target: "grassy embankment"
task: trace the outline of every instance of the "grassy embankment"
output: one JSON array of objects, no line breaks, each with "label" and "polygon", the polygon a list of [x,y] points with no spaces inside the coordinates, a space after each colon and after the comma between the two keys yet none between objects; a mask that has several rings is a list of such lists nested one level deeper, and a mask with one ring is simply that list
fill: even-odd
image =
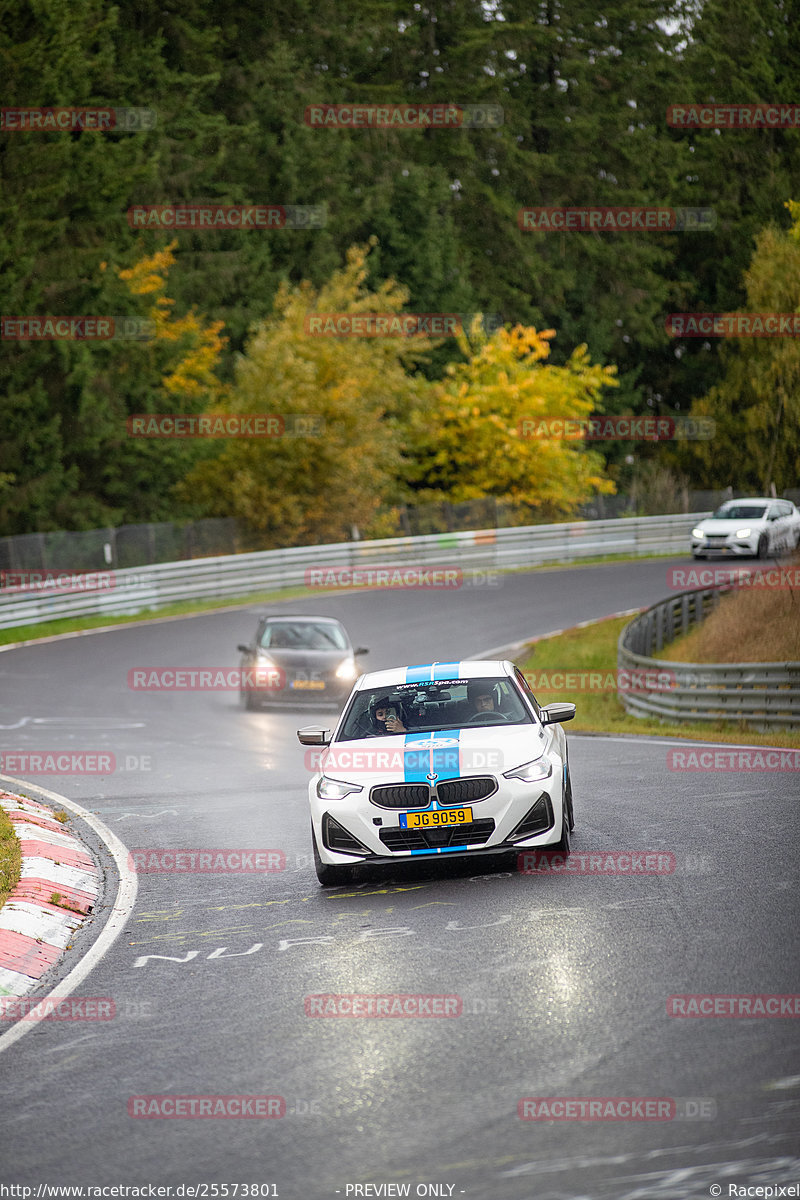
[{"label": "grassy embankment", "polygon": [[14,831],[13,825],[4,808],[0,806],[0,908],[19,881],[21,862],[21,850],[20,843]]},{"label": "grassy embankment", "polygon": [[[576,718],[566,726],[567,732],[599,732],[615,734],[646,734],[718,742],[800,748],[800,731],[778,730],[760,733],[740,723],[713,721],[692,723],[662,722],[654,718],[638,718],[627,714],[613,686],[617,663],[617,642],[620,632],[630,618],[618,618],[604,621],[531,644],[517,660],[524,671],[559,683],[559,688],[533,686],[539,702],[570,701],[577,704]],[[733,661],[756,661],[747,657],[759,645],[765,644],[771,656],[778,644],[773,638],[763,642],[760,622],[765,600],[751,607],[758,593],[741,593],[738,598],[744,606],[721,604],[715,627],[708,632],[709,644],[716,648],[719,639],[733,641],[737,648]],[[781,635],[780,646],[796,645],[800,630],[800,605],[795,604],[792,631]],[[688,641],[696,635],[694,630],[680,642],[690,645],[691,655],[680,654],[680,661],[722,661],[715,658],[696,658],[695,654],[705,647]],[[579,676],[577,690],[568,691],[553,676],[557,673],[587,673]],[[676,661],[681,648],[676,641],[672,658]],[[586,677],[590,672],[595,674],[595,680]],[[699,636],[703,631],[702,625],[696,632]]]}]

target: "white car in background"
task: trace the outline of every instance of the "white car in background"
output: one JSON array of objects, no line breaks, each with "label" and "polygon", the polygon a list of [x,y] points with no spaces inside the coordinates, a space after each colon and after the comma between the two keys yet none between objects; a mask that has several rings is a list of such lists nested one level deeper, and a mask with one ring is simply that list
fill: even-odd
[{"label": "white car in background", "polygon": [[692,530],[691,551],[695,559],[714,557],[755,557],[762,559],[780,552],[790,552],[800,545],[800,513],[794,504],[787,500],[760,497],[730,500],[721,505],[712,516],[703,520]]},{"label": "white car in background", "polygon": [[314,858],[318,877],[323,885],[349,884],[358,864],[379,865],[452,856],[473,858],[506,852],[548,848],[569,855],[573,815],[566,736],[559,723],[574,718],[575,704],[563,703],[540,707],[520,671],[509,660],[475,660],[396,668],[364,674],[357,681],[334,731],[311,727],[297,731],[304,746],[323,748],[309,790]]}]

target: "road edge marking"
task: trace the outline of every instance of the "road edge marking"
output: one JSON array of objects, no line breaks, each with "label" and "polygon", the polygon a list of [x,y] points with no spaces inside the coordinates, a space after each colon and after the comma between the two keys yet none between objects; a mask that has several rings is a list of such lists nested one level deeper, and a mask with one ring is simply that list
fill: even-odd
[{"label": "road edge marking", "polygon": [[[65,808],[85,821],[106,846],[116,865],[119,879],[116,896],[109,915],[97,939],[64,978],[41,999],[67,997],[79,986],[109,950],[126,925],[135,905],[138,888],[137,874],[128,867],[128,850],[119,838],[101,820],[78,804],[60,794],[16,778],[0,775],[0,783],[8,783],[28,789]],[[0,1053],[9,1048],[47,1016],[44,1012],[39,1016],[29,1015],[0,1036]]]}]

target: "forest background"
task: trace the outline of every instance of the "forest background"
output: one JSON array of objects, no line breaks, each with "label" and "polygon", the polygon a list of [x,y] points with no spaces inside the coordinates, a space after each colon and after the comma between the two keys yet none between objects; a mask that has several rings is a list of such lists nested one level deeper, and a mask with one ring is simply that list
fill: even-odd
[{"label": "forest background", "polygon": [[[800,13],[792,0],[686,3],[616,0],[602,7],[579,0],[432,0],[428,2],[302,0],[249,5],[207,0],[113,5],[97,0],[10,0],[0,6],[0,71],[3,108],[83,106],[148,109],[155,124],[135,132],[0,132],[0,283],[3,317],[108,314],[148,319],[155,335],[146,340],[27,341],[4,335],[0,351],[0,535],[233,515],[273,546],[392,532],[396,506],[497,497],[542,520],[568,517],[588,497],[665,476],[688,487],[795,488],[800,451],[800,343],[795,339],[674,338],[664,328],[670,312],[800,311],[800,152],[800,129],[687,129],[667,124],[668,106],[703,102],[792,103],[800,98]],[[593,413],[713,417],[713,441],[589,444],[520,437],[521,419]],[[522,207],[574,205],[712,209],[714,227],[684,231],[608,233],[522,231],[517,218]],[[127,213],[135,205],[198,203],[315,206],[325,214],[322,226],[256,230],[132,229]],[[346,103],[500,105],[503,124],[452,129],[314,128],[304,118],[309,105]],[[128,418],[139,413],[312,415],[318,435],[261,439],[155,439],[130,436]],[[487,313],[486,330],[454,339],[312,337],[306,330],[309,313],[328,312]]]}]

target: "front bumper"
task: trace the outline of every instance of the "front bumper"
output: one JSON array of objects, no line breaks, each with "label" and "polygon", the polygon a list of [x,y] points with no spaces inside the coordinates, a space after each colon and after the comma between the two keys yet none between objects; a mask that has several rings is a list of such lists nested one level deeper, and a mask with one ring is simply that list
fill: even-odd
[{"label": "front bumper", "polygon": [[[501,779],[498,791],[485,799],[471,802],[473,819],[471,823],[422,832],[401,829],[398,811],[376,806],[369,801],[369,787],[342,800],[324,800],[316,795],[317,775],[308,786],[313,828],[320,857],[326,865],[385,864],[391,862],[448,857],[469,857],[545,847],[559,842],[563,832],[563,769],[555,764],[550,779],[533,783]],[[524,837],[524,823],[533,809],[547,812],[547,825],[537,817],[535,823],[539,832]],[[331,843],[347,846],[347,852],[331,848]]]},{"label": "front bumper", "polygon": [[699,556],[727,558],[734,557],[753,557],[757,555],[759,537],[756,535],[746,539],[737,539],[733,536],[724,538],[724,541],[718,540],[711,541],[707,538],[701,539],[692,539],[691,550],[693,556]]}]

